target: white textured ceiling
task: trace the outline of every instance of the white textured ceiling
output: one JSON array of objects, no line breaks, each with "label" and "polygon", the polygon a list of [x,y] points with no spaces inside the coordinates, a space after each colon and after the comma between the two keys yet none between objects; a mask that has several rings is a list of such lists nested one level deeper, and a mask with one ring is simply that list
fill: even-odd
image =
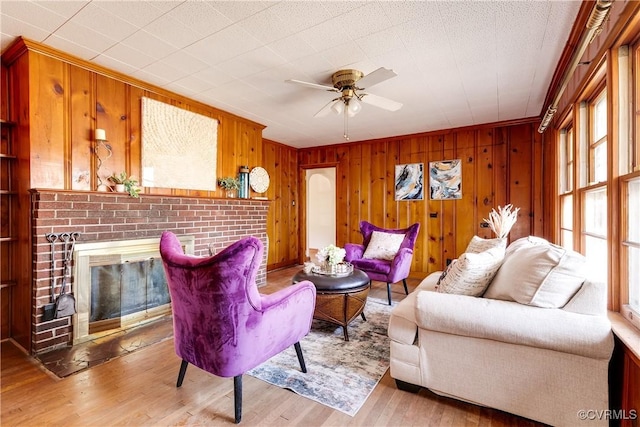
[{"label": "white textured ceiling", "polygon": [[399,111],[391,112],[365,104],[360,114],[349,120],[350,141],[357,141],[529,117],[540,116],[551,79],[581,4],[577,1],[178,1],[13,1],[0,0],[2,51],[19,35],[265,125],[263,137],[296,147],[309,147],[343,142],[343,116],[312,117],[336,94],[284,82],[288,78],[331,85],[330,74],[342,68],[355,68],[367,74],[381,67],[393,69],[398,76],[367,89],[367,91],[405,104]]}]

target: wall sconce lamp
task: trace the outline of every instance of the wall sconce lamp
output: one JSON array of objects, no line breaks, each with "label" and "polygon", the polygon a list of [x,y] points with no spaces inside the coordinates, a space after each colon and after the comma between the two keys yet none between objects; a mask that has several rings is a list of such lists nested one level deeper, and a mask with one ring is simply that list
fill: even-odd
[{"label": "wall sconce lamp", "polygon": [[[94,150],[94,153],[96,157],[96,167],[97,189],[99,191],[107,191],[107,186],[104,184],[100,175],[100,169],[102,165],[103,161],[107,160],[112,156],[112,152],[111,148],[107,143],[106,134],[106,130],[97,128],[99,129],[95,129],[94,138],[96,142]],[[106,152],[106,157],[101,157],[100,152],[101,146]]]}]

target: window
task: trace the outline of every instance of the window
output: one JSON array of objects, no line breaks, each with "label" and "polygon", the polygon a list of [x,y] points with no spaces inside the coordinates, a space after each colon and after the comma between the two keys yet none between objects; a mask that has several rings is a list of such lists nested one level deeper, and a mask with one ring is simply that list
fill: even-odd
[{"label": "window", "polygon": [[[575,217],[579,224],[575,224],[575,229],[580,230],[579,248],[575,248],[587,257],[589,267],[592,271],[591,276],[596,280],[609,283],[609,250],[607,238],[608,226],[608,177],[607,134],[608,130],[607,103],[607,94],[602,81],[597,85],[593,95],[586,102],[582,102],[580,109],[579,133],[581,152],[580,174],[585,178],[577,196],[579,199],[574,201],[573,209],[580,209]],[[567,202],[561,201],[561,209]]]},{"label": "window", "polygon": [[622,193],[626,200],[627,210],[624,226],[623,243],[623,262],[627,268],[622,270],[626,273],[627,282],[629,287],[629,294],[628,303],[631,309],[640,315],[640,221],[637,219],[640,218],[640,177],[637,176],[624,183],[626,190]]},{"label": "window", "polygon": [[560,141],[560,155],[561,169],[560,192],[561,194],[573,191],[574,152],[573,145],[573,127],[569,127],[561,130]]},{"label": "window", "polygon": [[[623,57],[632,64],[626,75],[630,81],[628,85],[630,93],[626,99],[622,98],[620,102],[631,100],[627,114],[630,134],[623,134],[620,143],[621,213],[620,285],[623,298],[621,312],[627,319],[640,329],[640,181],[640,83],[638,79],[640,72],[640,41],[629,50],[634,57]],[[622,64],[620,74],[624,74]]]},{"label": "window", "polygon": [[561,197],[561,221],[560,227],[561,231],[560,236],[560,245],[570,250],[574,250],[573,239],[573,194],[567,194],[562,196]]},{"label": "window", "polygon": [[608,282],[608,257],[607,234],[607,190],[606,186],[601,186],[584,192],[583,197],[582,240],[583,252],[586,257],[594,279],[598,281]]},{"label": "window", "polygon": [[569,126],[561,130],[560,137],[560,190],[560,243],[563,247],[573,250],[573,196],[572,192],[573,188],[574,162],[574,151],[573,128]]},{"label": "window", "polygon": [[624,317],[640,329],[640,34],[631,32],[600,59],[599,66],[582,85],[581,92],[574,93],[565,115],[559,123],[556,149],[557,168],[556,230],[555,237],[558,243],[567,248],[571,248],[585,255],[590,270],[587,274],[595,280],[609,283],[609,295],[617,298],[608,302],[608,308],[620,311]]},{"label": "window", "polygon": [[606,92],[602,91],[589,106],[590,112],[589,141],[589,163],[588,167],[589,171],[589,183],[595,183],[607,181],[607,99]]},{"label": "window", "polygon": [[633,101],[635,115],[634,115],[631,141],[634,141],[631,145],[629,155],[632,160],[631,161],[630,169],[633,171],[640,171],[640,80],[640,42],[635,45],[633,50],[634,54],[633,68],[631,74],[631,80],[633,85],[632,90],[634,94]]}]

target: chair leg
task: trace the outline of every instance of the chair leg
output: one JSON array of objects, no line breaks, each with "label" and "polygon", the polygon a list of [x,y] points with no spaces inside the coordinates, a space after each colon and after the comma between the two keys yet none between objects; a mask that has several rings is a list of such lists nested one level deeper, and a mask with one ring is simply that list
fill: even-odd
[{"label": "chair leg", "polygon": [[242,415],[242,374],[234,377],[234,402],[235,422],[236,424],[240,423]]},{"label": "chair leg", "polygon": [[392,304],[391,295],[391,283],[387,282],[387,288],[388,300],[388,304],[390,305]]},{"label": "chair leg", "polygon": [[176,385],[176,387],[181,387],[182,384],[185,376],[188,365],[188,361],[182,360]]},{"label": "chair leg", "polygon": [[407,285],[406,280],[407,279],[403,279],[403,283],[406,296],[407,295],[409,294]]},{"label": "chair leg", "polygon": [[301,368],[302,373],[307,373],[306,364],[305,364],[303,355],[299,341],[293,345],[295,349]]}]

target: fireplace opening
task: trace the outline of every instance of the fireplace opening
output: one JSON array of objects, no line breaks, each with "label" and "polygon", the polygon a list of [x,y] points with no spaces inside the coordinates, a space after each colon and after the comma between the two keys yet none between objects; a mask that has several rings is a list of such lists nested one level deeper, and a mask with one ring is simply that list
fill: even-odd
[{"label": "fireplace opening", "polygon": [[118,263],[120,257],[116,256],[109,264],[91,267],[91,303],[89,317],[89,333],[92,334],[115,328],[120,328],[130,322],[157,315],[170,310],[170,300],[168,288],[161,259],[153,258],[132,262]]},{"label": "fireplace opening", "polygon": [[[77,312],[73,317],[74,345],[93,338],[93,334],[102,333],[106,331],[124,329],[146,322],[171,313],[170,297],[161,258],[159,254],[159,239],[139,239],[135,240],[76,244],[74,252],[74,285],[77,303]],[[180,239],[184,252],[193,255],[195,238],[191,236],[181,236]]]}]

